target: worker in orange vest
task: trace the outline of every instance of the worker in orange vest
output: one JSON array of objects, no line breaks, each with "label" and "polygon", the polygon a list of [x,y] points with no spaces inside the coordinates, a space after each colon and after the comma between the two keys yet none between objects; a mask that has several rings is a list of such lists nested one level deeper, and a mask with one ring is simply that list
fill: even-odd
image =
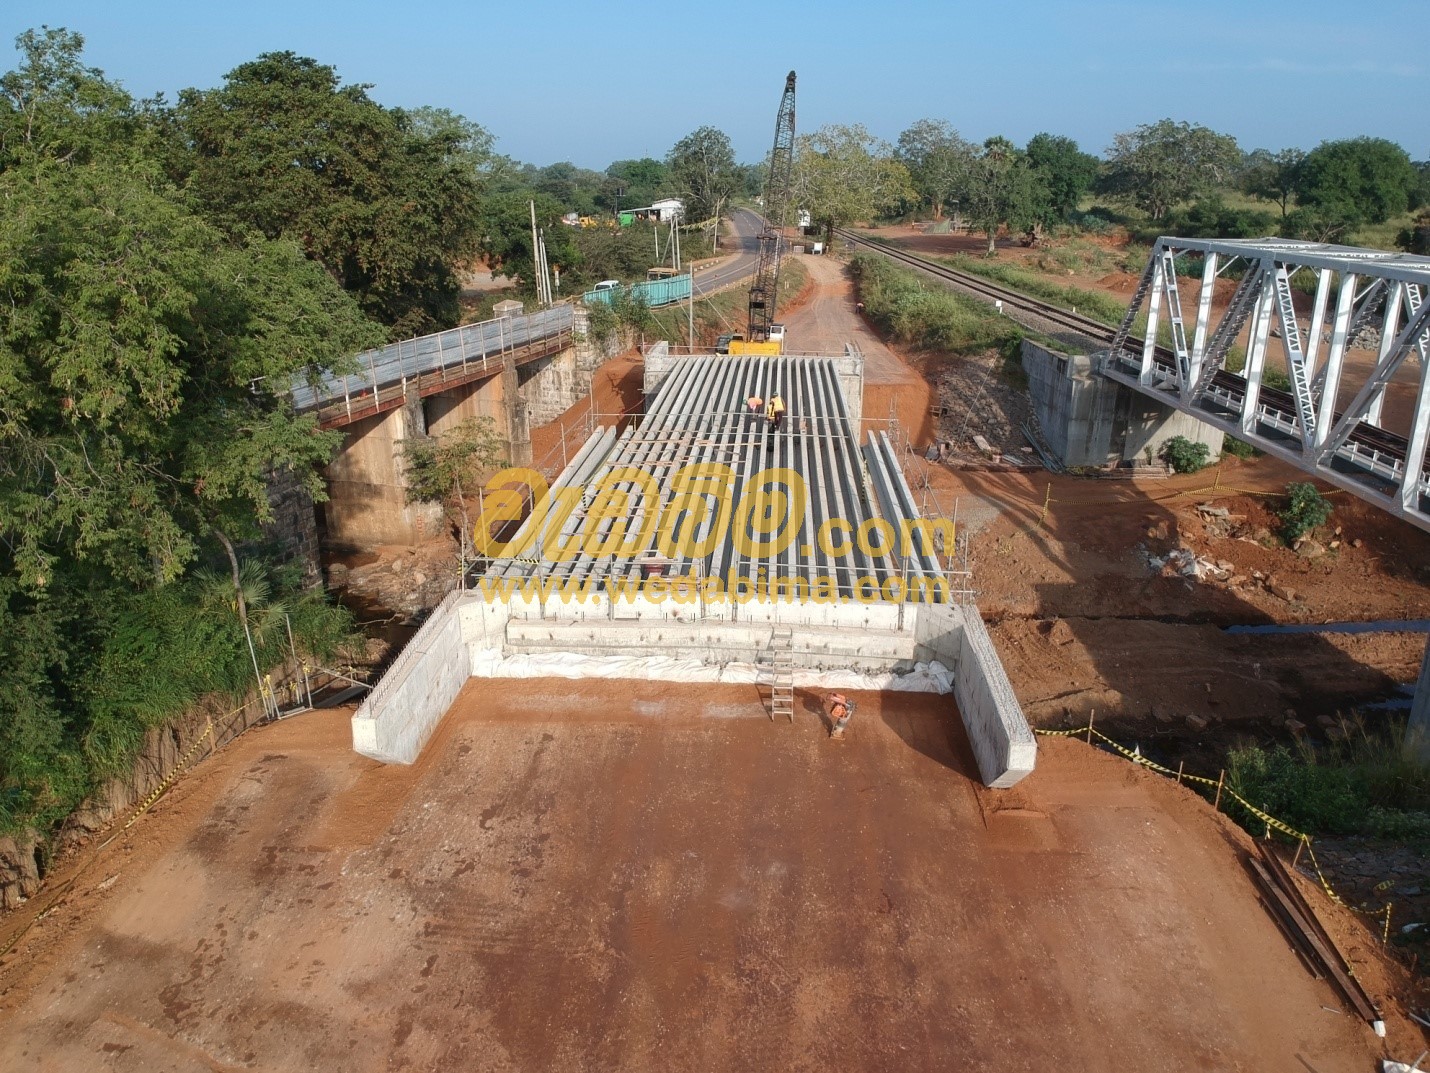
[{"label": "worker in orange vest", "polygon": [[835,691],[825,695],[825,709],[831,723],[830,738],[836,738],[841,737],[853,713],[853,705],[843,693]]}]

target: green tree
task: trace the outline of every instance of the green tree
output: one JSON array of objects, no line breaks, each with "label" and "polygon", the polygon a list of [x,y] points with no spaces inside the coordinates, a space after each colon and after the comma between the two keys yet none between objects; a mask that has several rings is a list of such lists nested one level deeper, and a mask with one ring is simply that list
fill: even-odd
[{"label": "green tree", "polygon": [[0,170],[23,159],[44,159],[81,165],[119,148],[132,149],[144,126],[141,110],[121,88],[107,80],[101,71],[82,63],[83,37],[67,30],[42,27],[39,31],[27,30],[15,39],[24,60],[19,67],[0,76]]},{"label": "green tree", "polygon": [[525,191],[514,191],[484,199],[481,220],[481,250],[492,271],[519,282],[522,287],[534,293],[536,277],[531,228],[531,206],[534,201],[537,224],[544,233],[549,263],[567,273],[580,268],[581,258],[570,229],[560,221],[565,208],[548,194]]},{"label": "green tree", "polygon": [[229,72],[222,87],[210,91],[185,90],[176,111],[183,142],[174,167],[203,211],[231,236],[252,232],[295,241],[396,338],[451,326],[457,320],[459,287],[453,267],[475,253],[477,240],[478,181],[470,166],[471,130],[381,107],[367,96],[365,85],[341,85],[335,69],[289,52],[266,54]]},{"label": "green tree", "polygon": [[936,218],[942,218],[944,206],[957,196],[966,179],[975,150],[945,120],[921,119],[899,134],[894,156],[908,171],[913,188],[924,202],[930,206]]},{"label": "green tree", "polygon": [[613,213],[620,205],[629,208],[650,205],[665,194],[670,180],[667,166],[662,162],[648,157],[639,159],[615,161],[606,170],[607,181],[603,186],[598,202]]},{"label": "green tree", "polygon": [[28,585],[43,586],[56,560],[67,555],[93,560],[134,583],[178,577],[207,528],[219,526],[244,534],[271,514],[265,491],[270,470],[293,468],[320,497],[321,482],[311,468],[329,458],[336,438],[282,405],[289,383],[310,368],[333,366],[376,338],[354,304],[291,244],[257,239],[236,247],[168,195],[155,174],[127,166],[73,168],[53,164],[0,175],[0,441],[0,526],[15,568]]},{"label": "green tree", "polygon": [[996,254],[996,237],[1000,228],[1005,225],[1012,231],[1029,231],[1035,233],[1042,226],[1048,194],[1026,159],[1009,140],[993,136],[972,156],[960,193],[961,208],[971,228],[983,232],[987,239],[987,257]]},{"label": "green tree", "polygon": [[1430,210],[1424,210],[1419,213],[1410,226],[1402,230],[1397,237],[1397,244],[1407,252],[1423,256],[1430,255]]},{"label": "green tree", "polygon": [[911,184],[907,168],[893,157],[891,146],[873,137],[862,125],[830,125],[797,139],[794,166],[794,206],[810,211],[813,224],[825,228],[827,240],[832,241],[833,229],[858,220],[869,220],[916,196]]},{"label": "green tree", "polygon": [[603,174],[587,169],[580,168],[570,162],[559,162],[539,169],[530,185],[534,191],[548,195],[568,211],[574,211],[582,215],[590,215],[595,211],[598,198],[606,187],[607,179]]},{"label": "green tree", "polygon": [[1382,223],[1410,208],[1420,180],[1406,152],[1393,142],[1377,138],[1362,138],[1325,142],[1309,153],[1302,164],[1298,200],[1300,210],[1291,222],[1297,232],[1324,239],[1338,237],[1362,225]]},{"label": "green tree", "polygon": [[703,126],[675,143],[665,159],[670,181],[686,200],[687,220],[694,222],[721,218],[742,182],[729,137],[717,128]]},{"label": "green tree", "polygon": [[405,111],[408,129],[419,139],[436,142],[446,147],[449,159],[466,167],[483,190],[504,159],[494,152],[495,137],[479,124],[446,108],[420,106]]},{"label": "green tree", "polygon": [[[21,36],[22,67],[1,77],[0,255],[0,829],[57,824],[102,777],[126,770],[147,729],[174,717],[202,692],[252,683],[251,658],[235,619],[209,624],[186,568],[223,545],[254,538],[271,513],[266,487],[276,471],[291,470],[320,499],[323,485],[314,467],[328,460],[337,438],[289,409],[285,398],[292,381],[380,341],[382,333],[298,246],[247,232],[231,238],[200,217],[172,187],[156,155],[166,148],[163,109],[133,103],[82,61],[78,36],[50,31]],[[289,599],[298,640],[331,609]]]},{"label": "green tree", "polygon": [[[502,463],[504,444],[490,417],[466,419],[441,436],[425,436],[406,439],[401,444],[408,480],[407,495],[409,502],[436,502],[442,505],[450,521],[459,531],[464,558],[472,542],[473,533],[466,498],[477,491],[490,470]],[[485,548],[486,540],[479,540],[479,545]]]},{"label": "green tree", "polygon": [[1076,141],[1067,137],[1040,132],[1029,141],[1024,151],[1028,166],[1046,195],[1044,222],[1050,224],[1064,219],[1076,209],[1081,198],[1091,188],[1101,166],[1097,158],[1080,150]]},{"label": "green tree", "polygon": [[1228,182],[1242,161],[1234,138],[1197,125],[1165,119],[1117,134],[1109,151],[1104,187],[1107,192],[1146,211],[1153,221],[1160,220],[1172,207],[1207,194]]},{"label": "green tree", "polygon": [[738,165],[739,179],[735,196],[753,199],[761,197],[768,173],[768,161],[761,161],[757,163]]},{"label": "green tree", "polygon": [[1301,187],[1305,154],[1301,149],[1288,148],[1273,154],[1269,150],[1258,149],[1248,154],[1243,166],[1242,186],[1246,193],[1277,204],[1284,220]]}]

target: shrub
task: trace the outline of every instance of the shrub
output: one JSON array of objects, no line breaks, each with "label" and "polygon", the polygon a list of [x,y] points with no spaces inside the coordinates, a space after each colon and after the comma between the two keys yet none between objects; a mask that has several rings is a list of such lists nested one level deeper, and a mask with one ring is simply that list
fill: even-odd
[{"label": "shrub", "polygon": [[1251,238],[1276,234],[1277,220],[1272,214],[1259,210],[1230,207],[1216,197],[1197,202],[1185,209],[1172,213],[1162,225],[1163,232],[1188,237],[1215,238]]},{"label": "shrub", "polygon": [[614,337],[620,325],[620,319],[610,305],[600,302],[593,302],[588,308],[588,330],[594,341],[603,346],[608,345]]},{"label": "shrub", "polygon": [[1207,444],[1188,440],[1185,436],[1175,436],[1165,442],[1159,455],[1176,473],[1193,473],[1205,467],[1209,461],[1210,450]]},{"label": "shrub", "polygon": [[1228,756],[1228,783],[1232,789],[1254,805],[1299,830],[1345,835],[1357,832],[1367,806],[1363,795],[1357,791],[1352,771],[1345,767],[1318,763],[1314,754],[1308,750],[1297,756],[1283,744],[1268,748],[1252,745],[1231,751]]},{"label": "shrub", "polygon": [[898,340],[921,348],[959,353],[1004,346],[1013,336],[1021,337],[1021,331],[1015,323],[977,300],[925,284],[913,273],[895,266],[876,256],[861,254],[853,259],[850,268],[858,283],[860,300],[871,319]]},{"label": "shrub", "polygon": [[[1342,720],[1342,728],[1350,733],[1347,741],[1317,749],[1305,742],[1295,747],[1250,745],[1229,751],[1227,763],[1228,785],[1254,805],[1294,827],[1312,834],[1354,834],[1423,842],[1430,834],[1430,769],[1408,758],[1403,751],[1404,725],[1371,732],[1357,720]],[[1249,830],[1259,834],[1264,825],[1250,816],[1239,816]]]},{"label": "shrub", "polygon": [[1074,211],[1067,216],[1067,224],[1075,230],[1090,234],[1103,235],[1110,233],[1114,227],[1113,221],[1095,211],[1083,212]]},{"label": "shrub", "polygon": [[1282,525],[1282,534],[1287,543],[1292,543],[1304,535],[1327,521],[1333,510],[1332,504],[1321,495],[1314,485],[1308,482],[1294,482],[1287,485],[1288,504],[1278,515]]},{"label": "shrub", "polygon": [[1255,456],[1258,452],[1252,445],[1234,437],[1228,436],[1224,439],[1223,454],[1242,459],[1249,459]]}]

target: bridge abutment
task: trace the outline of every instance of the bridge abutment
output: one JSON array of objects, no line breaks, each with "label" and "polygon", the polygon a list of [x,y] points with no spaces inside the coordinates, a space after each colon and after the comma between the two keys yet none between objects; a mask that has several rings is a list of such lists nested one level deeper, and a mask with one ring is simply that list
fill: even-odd
[{"label": "bridge abutment", "polygon": [[1072,467],[1154,462],[1168,439],[1178,436],[1207,445],[1213,458],[1220,453],[1225,437],[1221,431],[1093,372],[1089,355],[1065,354],[1025,339],[1021,345],[1022,366],[1028,376],[1030,397],[1046,441],[1063,464]]},{"label": "bridge abutment", "polygon": [[1426,765],[1430,765],[1430,640],[1428,640],[1407,725],[1405,744],[1406,755]]}]

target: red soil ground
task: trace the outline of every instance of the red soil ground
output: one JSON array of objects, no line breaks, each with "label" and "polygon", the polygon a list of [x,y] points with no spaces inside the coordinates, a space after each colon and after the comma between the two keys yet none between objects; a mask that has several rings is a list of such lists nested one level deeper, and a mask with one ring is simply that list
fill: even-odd
[{"label": "red soil ground", "polygon": [[[469,685],[415,768],[384,768],[351,753],[344,713],[318,713],[252,732],[202,768],[113,848],[72,895],[1,964],[0,1068],[8,1070],[624,1070],[1268,1069],[1365,1070],[1380,1053],[1418,1054],[1421,1034],[1390,1004],[1387,1042],[1344,1014],[1326,984],[1310,978],[1259,903],[1241,862],[1250,842],[1190,791],[1072,741],[1045,742],[1037,774],[1007,794],[981,790],[952,704],[937,696],[865,695],[848,739],[832,743],[805,696],[794,724],[770,722],[750,687],[691,688],[659,683],[535,681]],[[1378,997],[1394,984],[1372,949],[1332,917],[1363,980]]]}]

